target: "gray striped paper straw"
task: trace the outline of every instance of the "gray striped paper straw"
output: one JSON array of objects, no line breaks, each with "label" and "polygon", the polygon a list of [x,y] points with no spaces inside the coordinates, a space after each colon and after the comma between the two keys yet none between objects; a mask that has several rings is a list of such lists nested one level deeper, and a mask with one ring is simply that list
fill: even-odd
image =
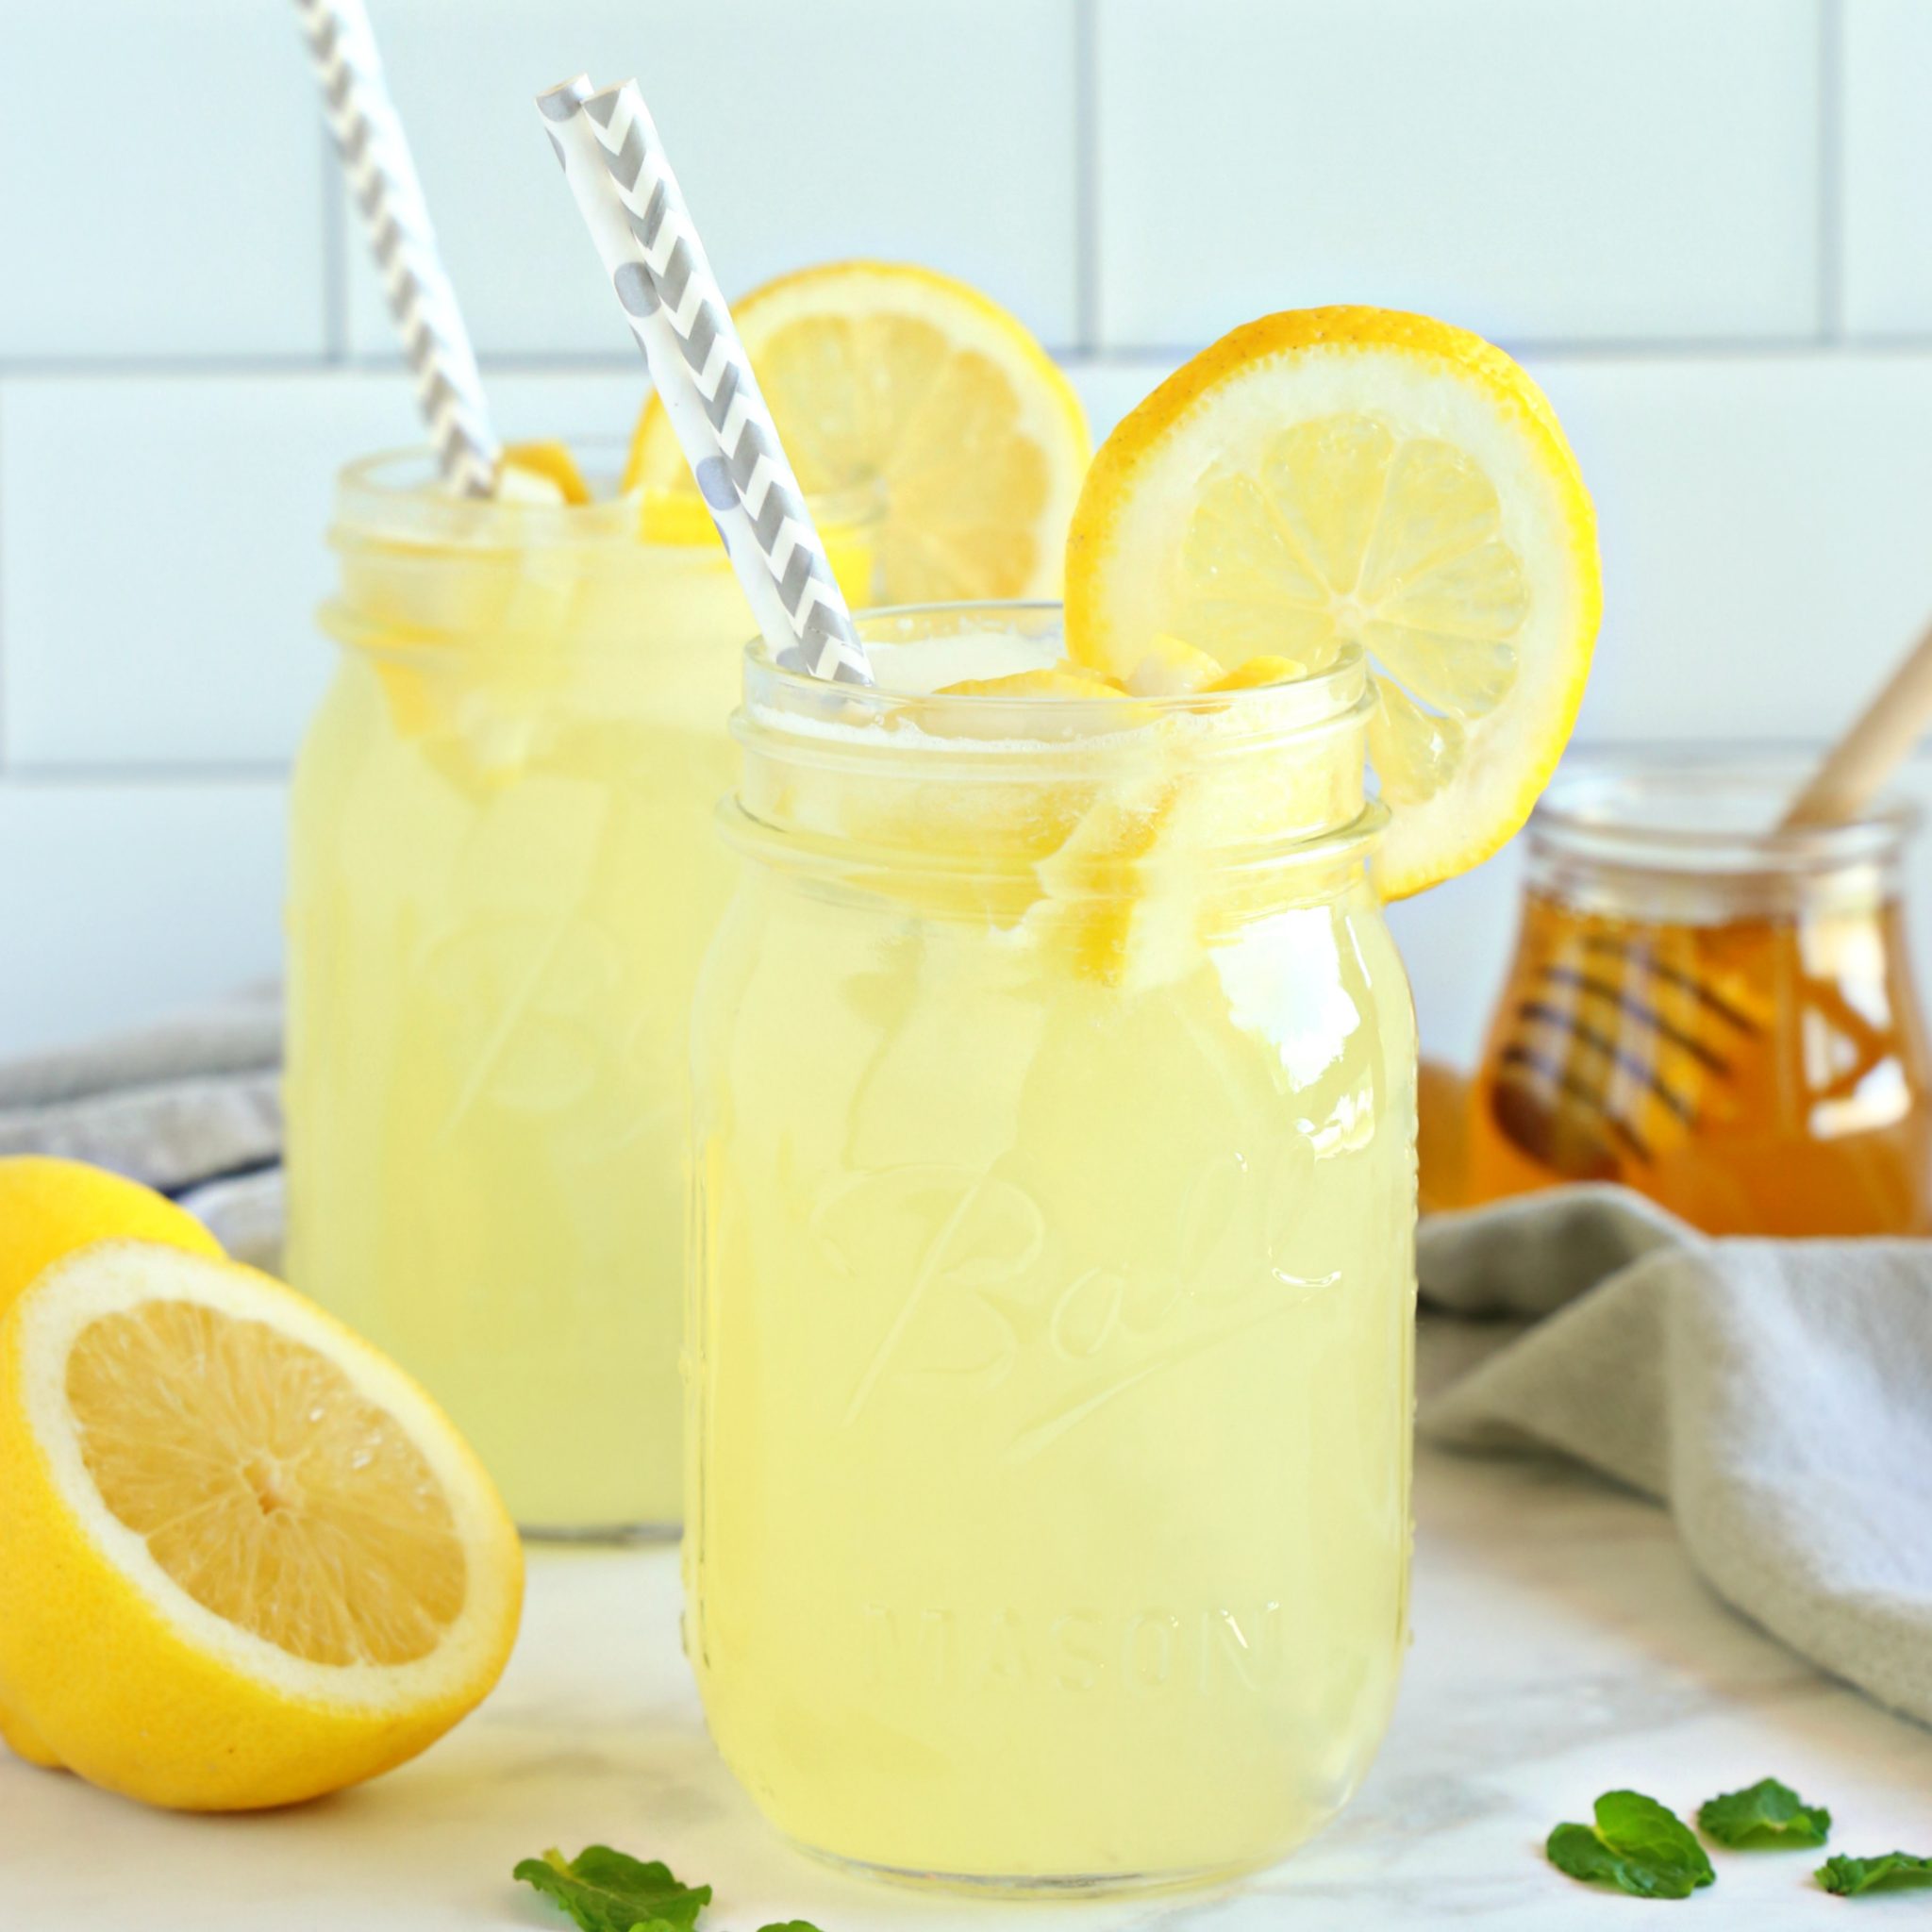
[{"label": "gray striped paper straw", "polygon": [[500,455],[470,341],[441,258],[404,134],[389,92],[362,0],[294,0],[323,95],[326,118],[385,284],[390,307],[414,375],[418,400],[445,481],[470,496],[491,495]]},{"label": "gray striped paper straw", "polygon": [[699,395],[686,376],[681,358],[620,201],[612,191],[596,134],[582,108],[592,90],[588,75],[580,75],[538,96],[538,104],[574,198],[652,374],[652,381],[708,508],[760,631],[778,661],[803,666],[797,631],[757,542],[752,525],[736,492]]},{"label": "gray striped paper straw", "polygon": [[762,558],[796,633],[805,665],[817,675],[863,684],[873,683],[872,670],[773,421],[637,84],[631,81],[590,94],[582,103],[650,277],[651,291],[678,350],[681,377],[697,395]]}]

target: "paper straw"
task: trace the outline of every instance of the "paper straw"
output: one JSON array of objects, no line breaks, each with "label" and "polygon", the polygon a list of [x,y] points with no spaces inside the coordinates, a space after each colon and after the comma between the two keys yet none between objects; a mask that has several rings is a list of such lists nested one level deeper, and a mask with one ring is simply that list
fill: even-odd
[{"label": "paper straw", "polygon": [[757,544],[751,525],[732,485],[698,394],[684,377],[681,358],[620,202],[612,192],[595,133],[581,107],[592,90],[587,75],[540,94],[538,101],[574,199],[649,367],[653,384],[706,501],[760,631],[779,661],[803,663],[796,629]]},{"label": "paper straw", "polygon": [[872,674],[808,509],[670,164],[635,80],[595,92],[584,103],[667,317],[732,478],[816,674],[870,684]]},{"label": "paper straw", "polygon": [[441,258],[403,131],[389,93],[362,0],[295,0],[339,154],[386,285],[389,303],[415,379],[418,399],[444,481],[470,496],[489,496],[492,491],[500,452],[489,417],[475,359]]},{"label": "paper straw", "polygon": [[[582,77],[541,97],[540,106],[580,155],[586,131],[605,172],[600,193],[572,185],[638,339],[651,361],[654,382],[755,608],[763,611],[774,594],[792,643],[778,651],[771,625],[760,623],[776,654],[823,677],[870,685],[871,669],[814,525],[635,83],[592,92]],[[753,593],[750,585],[760,575],[768,589]],[[571,149],[558,142],[569,174]],[[593,217],[591,200],[607,211]]]}]

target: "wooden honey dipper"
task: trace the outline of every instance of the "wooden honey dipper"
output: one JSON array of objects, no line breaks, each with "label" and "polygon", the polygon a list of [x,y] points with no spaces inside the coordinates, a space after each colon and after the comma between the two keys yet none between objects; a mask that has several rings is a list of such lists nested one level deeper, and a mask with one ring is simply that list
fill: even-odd
[{"label": "wooden honey dipper", "polygon": [[[1690,929],[1661,926],[1619,936],[1579,924],[1564,933],[1510,994],[1514,1003],[1493,1069],[1489,1104],[1499,1130],[1540,1165],[1572,1179],[1610,1179],[1633,1164],[1645,1166],[1690,1136],[1713,1093],[1729,1080],[1735,1056],[1771,1024],[1772,1005],[1746,983],[1721,983],[1711,975]],[[1932,625],[1928,625],[1874,697],[1821,761],[1777,822],[1780,833],[1847,823],[1862,812],[1932,724]]]},{"label": "wooden honey dipper", "polygon": [[1876,695],[1819,764],[1780,821],[1780,831],[1843,824],[1858,816],[1911,753],[1932,724],[1932,624],[1928,624]]}]

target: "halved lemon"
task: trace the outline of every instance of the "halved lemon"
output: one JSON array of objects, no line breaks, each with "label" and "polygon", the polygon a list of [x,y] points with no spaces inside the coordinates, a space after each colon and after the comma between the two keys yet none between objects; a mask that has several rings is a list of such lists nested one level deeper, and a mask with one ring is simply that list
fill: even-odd
[{"label": "halved lemon", "polygon": [[514,1641],[523,1568],[516,1535],[489,1479],[449,1423],[401,1371],[295,1292],[237,1264],[131,1240],[98,1243],[49,1268],[0,1321],[0,1691],[52,1757],[93,1782],[155,1804],[192,1809],[256,1808],[301,1800],[368,1777],[412,1757],[467,1713],[496,1681]]},{"label": "halved lemon", "polygon": [[[114,1238],[150,1240],[214,1256],[223,1252],[214,1237],[199,1221],[160,1194],[121,1175],[75,1160],[40,1156],[0,1158],[0,1314],[53,1262],[97,1241]],[[44,1766],[58,1762],[55,1756],[20,1715],[0,1699],[0,1738],[18,1755]]]},{"label": "halved lemon", "polygon": [[[854,260],[815,267],[768,282],[734,306],[734,318],[800,484],[809,495],[832,494],[876,484],[882,501],[875,553],[875,599],[886,602],[1055,596],[1058,593],[1065,531],[1091,450],[1084,411],[1069,382],[1022,324],[976,290],[928,269]],[[695,494],[675,434],[656,397],[646,403],[634,436],[625,488]]]},{"label": "halved lemon", "polygon": [[220,1243],[201,1222],[160,1193],[122,1175],[80,1161],[43,1156],[16,1156],[0,1158],[0,1314],[51,1263],[82,1247],[108,1238],[156,1241],[208,1255],[221,1255]]},{"label": "halved lemon", "polygon": [[1522,825],[1569,739],[1583,691],[1602,606],[1593,508],[1552,408],[1527,375],[1502,352],[1471,334],[1424,318],[1358,307],[1278,313],[1236,330],[1182,368],[1117,427],[1095,458],[1069,532],[1067,623],[1069,654],[1134,686],[1176,659],[1180,643],[1235,672],[1263,657],[1317,671],[1357,643],[1370,660],[1379,704],[1369,724],[1369,754],[1392,819],[1377,869],[1384,896],[1396,899],[1465,871],[1494,852]]}]

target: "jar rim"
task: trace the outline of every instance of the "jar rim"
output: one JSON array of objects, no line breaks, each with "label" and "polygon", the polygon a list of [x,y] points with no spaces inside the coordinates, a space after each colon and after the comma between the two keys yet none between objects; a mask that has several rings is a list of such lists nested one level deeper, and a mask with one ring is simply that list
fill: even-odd
[{"label": "jar rim", "polygon": [[[1004,848],[997,831],[983,844],[970,831],[983,802],[989,827],[1012,826],[1015,798],[1058,797],[1081,824],[1098,824],[1101,850],[1091,855],[1097,876],[1153,875],[1209,865],[1217,872],[1352,862],[1378,841],[1388,812],[1364,795],[1363,734],[1375,702],[1363,654],[1352,646],[1318,672],[1246,689],[1141,698],[1110,690],[1096,693],[949,691],[965,668],[1032,669],[1063,647],[1062,606],[1036,598],[905,605],[857,613],[858,634],[874,650],[876,685],[834,682],[781,663],[762,639],[745,648],[745,695],[731,726],[745,755],[741,790],[724,823],[733,844],[814,870],[891,869],[977,878],[1031,876],[1054,856],[1034,850],[1030,831]],[[1177,846],[1158,832],[1177,797],[1214,801]],[[936,851],[923,830],[935,808],[946,833]],[[1037,830],[1054,820],[1027,806],[1019,820]],[[851,820],[837,806],[841,797],[866,801]],[[900,647],[917,654],[897,667],[891,660]]]},{"label": "jar rim", "polygon": [[[967,885],[1004,882],[1037,875],[1035,860],[1000,864],[969,853],[905,854],[830,832],[774,824],[751,812],[737,794],[726,794],[714,812],[721,838],[734,851],[804,875],[852,882],[869,874],[892,873]],[[1341,871],[1368,860],[1380,845],[1390,820],[1389,808],[1377,798],[1366,798],[1350,818],[1307,836],[1257,840],[1217,851],[1210,868],[1215,878]],[[1199,878],[1202,869],[1198,855],[1157,853],[1122,863],[1116,874],[1080,890],[1062,890],[1063,898],[1110,898],[1119,894],[1123,879]],[[955,908],[963,916],[976,916],[977,908]]]},{"label": "jar rim", "polygon": [[1893,791],[1883,794],[1865,812],[1841,824],[1785,827],[1781,814],[1815,768],[1818,754],[1791,744],[1764,741],[1690,741],[1594,746],[1570,752],[1529,818],[1526,839],[1533,858],[1663,874],[1737,878],[1811,874],[1892,858],[1917,828],[1922,815],[1916,805]]},{"label": "jar rim", "polygon": [[[686,543],[648,539],[640,534],[637,496],[618,491],[629,450],[628,437],[603,433],[562,438],[594,491],[591,503],[578,505],[461,496],[442,488],[433,450],[428,444],[392,445],[355,458],[338,470],[330,539],[337,547],[357,541],[485,549],[518,549],[615,541],[646,553],[711,556],[715,541],[700,528],[698,541]],[[882,487],[876,478],[867,478],[835,491],[812,493],[809,503],[819,524],[853,533],[872,526],[883,513]]]},{"label": "jar rim", "polygon": [[[950,736],[942,727],[946,719],[983,721],[1007,714],[1018,722],[1064,713],[1070,705],[1105,702],[1056,694],[934,691],[893,685],[886,678],[870,685],[832,682],[777,660],[767,640],[758,635],[744,646],[744,703],[733,724],[741,740],[764,727],[790,738],[793,726],[824,732],[828,725],[863,756],[861,734],[896,726],[891,745],[918,743],[971,760],[983,753],[1008,759],[1018,752],[1066,755],[1069,741],[1018,732],[1014,740],[989,740],[977,727]],[[1331,663],[1298,675],[1228,692],[1184,691],[1148,697],[1121,695],[1143,724],[1149,711],[1162,717],[1225,718],[1225,737],[1295,736],[1361,718],[1374,701],[1361,647],[1348,642]],[[875,654],[879,646],[921,642],[950,634],[933,624],[954,624],[953,636],[994,630],[1039,637],[1064,636],[1064,605],[1057,599],[1024,598],[901,603],[854,612],[860,640]]]}]

